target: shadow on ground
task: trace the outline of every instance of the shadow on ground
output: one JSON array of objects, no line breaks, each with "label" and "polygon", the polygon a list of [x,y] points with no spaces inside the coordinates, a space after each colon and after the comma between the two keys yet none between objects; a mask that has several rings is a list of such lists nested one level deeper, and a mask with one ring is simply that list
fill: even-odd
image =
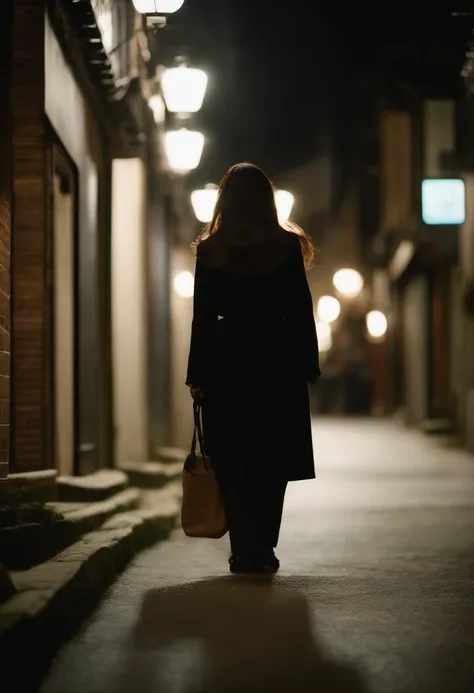
[{"label": "shadow on ground", "polygon": [[325,655],[316,641],[307,602],[304,596],[294,591],[292,584],[283,578],[273,582],[271,578],[242,576],[211,579],[149,592],[144,600],[119,687],[122,693],[138,690],[142,693],[238,693],[268,692],[369,693],[362,676],[351,664],[333,661]]}]

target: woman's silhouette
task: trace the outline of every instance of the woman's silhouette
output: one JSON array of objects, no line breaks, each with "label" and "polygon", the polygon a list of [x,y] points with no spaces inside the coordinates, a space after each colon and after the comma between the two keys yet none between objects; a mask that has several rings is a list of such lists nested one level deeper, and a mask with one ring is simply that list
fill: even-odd
[{"label": "woman's silhouette", "polygon": [[186,384],[190,387],[192,397],[202,400],[206,452],[211,455],[226,507],[231,545],[230,567],[232,572],[274,572],[280,567],[273,550],[277,545],[287,481],[315,478],[308,390],[308,382],[315,383],[320,375],[317,339],[311,295],[305,273],[314,258],[314,245],[298,226],[279,224],[272,184],[262,170],[246,162],[232,167],[221,182],[213,219],[197,240],[193,324]]}]

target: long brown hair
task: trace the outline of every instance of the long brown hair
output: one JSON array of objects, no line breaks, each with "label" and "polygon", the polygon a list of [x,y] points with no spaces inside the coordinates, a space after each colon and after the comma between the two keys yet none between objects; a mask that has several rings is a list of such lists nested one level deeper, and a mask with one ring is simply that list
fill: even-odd
[{"label": "long brown hair", "polygon": [[275,189],[268,177],[260,168],[250,163],[241,163],[233,166],[226,172],[219,185],[217,200],[212,220],[206,226],[193,244],[193,248],[196,254],[198,245],[203,241],[218,233],[225,244],[238,246],[263,245],[268,241],[276,239],[281,232],[296,234],[300,240],[306,270],[312,266],[316,251],[314,243],[302,228],[292,222],[280,224],[275,201]]}]

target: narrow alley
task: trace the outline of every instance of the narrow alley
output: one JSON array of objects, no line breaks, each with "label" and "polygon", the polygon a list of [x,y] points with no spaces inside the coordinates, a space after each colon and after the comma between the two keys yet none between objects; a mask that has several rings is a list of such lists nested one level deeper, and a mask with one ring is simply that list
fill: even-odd
[{"label": "narrow alley", "polygon": [[[271,0],[0,0],[0,426],[0,693],[474,693],[474,13],[467,3],[446,2],[388,12],[383,5],[294,1],[283,11]],[[183,465],[189,472],[189,523],[180,524]],[[280,542],[273,556],[285,497]]]},{"label": "narrow alley", "polygon": [[474,672],[473,585],[474,551],[474,458],[466,453],[387,420],[318,419],[313,426],[318,481],[291,484],[287,496],[279,554],[283,567],[275,578],[227,575],[227,538],[217,541],[187,539],[178,528],[171,539],[141,554],[123,574],[76,637],[59,651],[40,693],[211,693],[299,691],[346,693],[466,693],[473,690]]}]

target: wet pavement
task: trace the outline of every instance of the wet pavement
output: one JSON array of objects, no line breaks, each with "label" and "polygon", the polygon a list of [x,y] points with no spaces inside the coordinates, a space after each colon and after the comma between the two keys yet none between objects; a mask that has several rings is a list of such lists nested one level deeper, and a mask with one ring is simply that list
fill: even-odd
[{"label": "wet pavement", "polygon": [[474,458],[461,451],[441,446],[435,441],[391,421],[319,419],[313,427],[318,480],[291,484],[287,496],[279,551],[283,570],[274,578],[227,575],[227,541],[188,539],[177,529],[171,540],[141,554],[124,573],[77,636],[59,651],[40,693],[276,693],[280,691],[322,693],[473,693],[474,683]]}]

